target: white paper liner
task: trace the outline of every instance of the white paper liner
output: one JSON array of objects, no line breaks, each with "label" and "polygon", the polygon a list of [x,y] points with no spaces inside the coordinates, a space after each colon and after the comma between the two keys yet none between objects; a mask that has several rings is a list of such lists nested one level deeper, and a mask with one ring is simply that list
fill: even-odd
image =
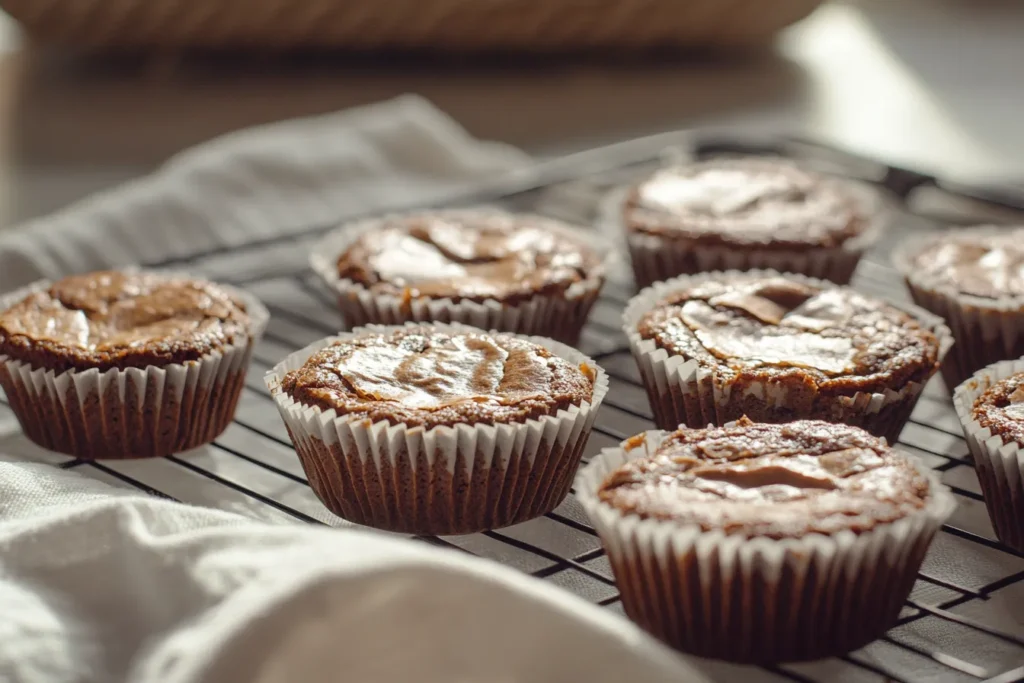
[{"label": "white paper liner", "polygon": [[980,370],[954,390],[953,403],[961,423],[969,450],[972,455],[989,514],[998,538],[1005,544],[1020,553],[1024,553],[1024,444],[996,434],[973,419],[973,407],[976,400],[989,388],[1005,378],[1024,372],[1024,358],[1016,360],[1002,361]]},{"label": "white paper liner", "polygon": [[748,538],[662,520],[645,520],[602,502],[596,493],[608,474],[626,462],[652,454],[670,432],[649,431],[640,444],[625,442],[618,447],[606,448],[577,474],[574,493],[595,527],[608,554],[627,614],[645,629],[678,649],[695,654],[743,662],[796,661],[841,654],[876,639],[895,621],[911,589],[930,542],[955,507],[955,498],[934,473],[909,454],[930,484],[931,498],[922,510],[858,535],[849,530],[832,535],[811,534],[799,539]]},{"label": "white paper liner", "polygon": [[1015,359],[1024,355],[1024,297],[1008,297],[996,300],[963,294],[936,277],[915,267],[914,260],[916,256],[940,240],[965,236],[982,238],[1008,231],[1007,227],[983,226],[970,228],[950,230],[927,236],[916,235],[906,240],[898,247],[893,256],[893,264],[904,276],[915,303],[945,319],[956,341],[948,362],[943,366],[943,375],[948,387],[953,388],[964,381],[976,371],[998,361]]},{"label": "white paper liner", "polygon": [[[783,386],[754,384],[742,395],[716,381],[713,371],[702,367],[697,361],[668,353],[653,341],[641,338],[637,326],[641,318],[671,294],[709,280],[751,277],[784,277],[814,287],[835,287],[832,283],[799,274],[782,273],[772,270],[714,272],[680,276],[644,289],[628,302],[623,315],[623,327],[649,397],[656,423],[662,429],[674,429],[678,426],[703,427],[709,424],[721,425],[746,414],[756,421],[785,421],[812,417],[859,426],[894,443],[909,417],[924,387],[924,383],[913,382],[878,393],[859,392],[834,398],[827,416],[821,414],[822,405],[814,395],[791,396]],[[908,313],[937,336],[940,344],[938,358],[940,365],[953,343],[952,335],[941,319],[915,306],[885,302]],[[765,415],[755,415],[756,411],[763,411]]]},{"label": "white paper liner", "polygon": [[[250,319],[247,336],[197,360],[143,368],[72,370],[59,373],[0,355],[0,379],[11,407],[27,436],[40,446],[84,459],[120,459],[164,456],[200,446],[215,439],[232,421],[253,348],[270,320],[268,311],[256,297],[240,289],[218,285],[243,302]],[[0,312],[7,309],[33,292],[48,288],[50,281],[40,281],[0,297]],[[184,273],[163,273],[192,278]]]},{"label": "white paper liner", "polygon": [[[265,378],[315,492],[330,510],[353,522],[384,529],[421,534],[462,534],[506,526],[542,515],[557,506],[567,494],[608,385],[607,375],[597,364],[575,349],[543,337],[522,337],[577,365],[585,363],[596,371],[592,400],[550,416],[507,425],[464,424],[426,429],[353,418],[298,403],[279,389],[285,374],[302,366],[312,354],[337,341],[368,334],[384,334],[419,325],[409,322],[402,326],[366,326],[345,334],[323,339],[293,354],[269,371]],[[455,323],[432,325],[442,332],[479,333],[483,330]]]},{"label": "white paper liner", "polygon": [[625,206],[633,186],[619,187],[608,193],[600,208],[600,225],[607,236],[624,244],[630,255],[637,288],[644,288],[655,282],[669,279],[679,275],[725,270],[773,269],[782,272],[798,273],[843,284],[850,281],[864,252],[875,244],[891,220],[891,212],[886,209],[877,190],[847,179],[831,179],[832,183],[840,183],[856,197],[861,209],[859,213],[868,223],[863,232],[836,247],[816,247],[804,249],[768,249],[735,245],[704,245],[685,240],[676,240],[630,231],[625,223]]},{"label": "white paper liner", "polygon": [[[522,302],[511,305],[498,300],[477,301],[428,298],[406,300],[398,296],[376,292],[359,283],[340,277],[337,270],[338,257],[362,234],[411,214],[391,215],[344,225],[324,237],[316,246],[310,257],[311,267],[338,296],[339,306],[349,327],[371,324],[397,325],[407,322],[458,322],[481,328],[530,335],[541,335],[572,343],[576,340],[602,288],[610,259],[614,258],[613,252],[599,235],[574,229],[560,221],[536,216],[525,216],[532,221],[594,249],[605,260],[587,279],[573,285],[562,294],[538,294]],[[431,212],[417,215],[444,216],[507,214],[497,209],[474,208]]]}]

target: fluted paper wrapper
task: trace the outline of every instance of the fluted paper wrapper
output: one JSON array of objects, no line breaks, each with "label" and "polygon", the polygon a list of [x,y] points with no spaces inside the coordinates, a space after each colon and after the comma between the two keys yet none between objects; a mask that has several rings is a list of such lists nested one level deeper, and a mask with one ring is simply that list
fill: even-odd
[{"label": "fluted paper wrapper", "polygon": [[[608,388],[607,375],[591,360],[574,349],[542,337],[522,337],[577,365],[585,363],[596,371],[592,400],[548,416],[520,423],[498,424],[463,424],[426,429],[353,418],[300,404],[279,389],[285,374],[302,366],[311,355],[337,341],[365,334],[384,334],[415,325],[411,323],[404,326],[367,326],[346,334],[321,340],[288,357],[267,374],[266,380],[314,491],[329,510],[352,522],[392,531],[419,534],[464,534],[511,525],[545,514],[559,505],[568,493],[599,408]],[[479,329],[456,324],[436,324],[440,331],[480,333]]]},{"label": "fluted paper wrapper", "polygon": [[762,663],[818,659],[854,650],[881,636],[897,619],[933,537],[955,507],[955,499],[932,471],[920,468],[931,484],[931,497],[924,508],[904,518],[860,534],[847,531],[832,535],[813,534],[797,539],[748,538],[661,520],[647,520],[622,512],[600,500],[596,492],[609,473],[626,462],[654,452],[668,432],[648,432],[642,445],[628,450],[623,446],[605,449],[577,474],[574,492],[593,523],[608,556],[628,615],[641,627],[672,646],[687,653],[745,663]]},{"label": "fluted paper wrapper", "polygon": [[812,247],[803,249],[767,248],[763,246],[715,245],[632,232],[625,223],[625,210],[630,188],[618,188],[609,194],[602,206],[602,223],[608,233],[623,235],[630,256],[636,284],[639,289],[680,275],[727,270],[773,269],[782,272],[798,273],[843,284],[850,281],[864,252],[876,243],[891,215],[885,210],[877,193],[851,181],[839,181],[856,194],[866,226],[862,233],[835,247]]},{"label": "fluted paper wrapper", "polygon": [[[636,328],[642,317],[674,292],[691,287],[709,279],[744,276],[738,270],[678,277],[646,288],[629,301],[623,315],[624,329],[649,399],[657,427],[672,430],[679,426],[704,427],[709,424],[721,425],[744,416],[759,422],[781,422],[815,418],[858,426],[894,444],[908,420],[924,387],[924,383],[912,382],[892,387],[881,393],[856,392],[850,395],[820,399],[804,387],[801,392],[793,393],[783,384],[753,384],[741,392],[716,381],[713,371],[702,367],[697,361],[669,353],[656,345],[654,341],[641,338]],[[941,319],[917,307],[887,302],[908,313],[936,335],[940,345],[938,357],[940,364],[953,343],[952,336]],[[833,287],[833,284],[801,275],[764,270],[746,271],[746,275],[782,276],[816,287]]]},{"label": "fluted paper wrapper", "polygon": [[914,267],[914,257],[940,238],[959,235],[984,236],[1005,232],[1006,228],[982,227],[943,231],[940,235],[924,238],[919,235],[905,241],[893,255],[894,266],[903,274],[914,301],[918,305],[945,319],[951,330],[956,343],[942,370],[944,380],[951,390],[966,380],[975,372],[991,364],[1024,356],[1024,297],[1011,297],[995,300],[961,294]]},{"label": "fluted paper wrapper", "polygon": [[987,509],[998,539],[1019,553],[1024,553],[1024,444],[993,433],[989,428],[982,427],[972,416],[973,403],[991,386],[1010,376],[1024,371],[1024,358],[1017,360],[995,363],[979,371],[955,389],[953,400],[982,489]]},{"label": "fluted paper wrapper", "polygon": [[[194,361],[142,368],[58,372],[0,356],[0,384],[26,436],[41,447],[85,459],[125,459],[166,456],[211,442],[231,424],[254,346],[269,320],[269,314],[259,300],[242,290],[223,287],[243,302],[251,320],[247,338]],[[0,310],[5,310],[29,294],[49,286],[50,282],[39,282],[0,298]]]},{"label": "fluted paper wrapper", "polygon": [[[316,247],[310,257],[311,267],[337,295],[339,306],[349,328],[369,324],[397,325],[407,322],[458,322],[483,329],[530,335],[542,335],[572,344],[576,342],[603,285],[607,263],[613,256],[601,236],[572,229],[555,220],[531,217],[542,222],[545,227],[588,245],[607,261],[586,279],[573,285],[566,292],[551,294],[537,294],[524,301],[512,304],[493,299],[479,301],[426,298],[408,299],[390,294],[375,292],[361,284],[339,276],[337,262],[342,253],[359,237],[407,214],[397,214],[345,225],[326,236]],[[467,213],[504,213],[493,209],[469,209],[431,212],[432,217],[457,216]]]}]

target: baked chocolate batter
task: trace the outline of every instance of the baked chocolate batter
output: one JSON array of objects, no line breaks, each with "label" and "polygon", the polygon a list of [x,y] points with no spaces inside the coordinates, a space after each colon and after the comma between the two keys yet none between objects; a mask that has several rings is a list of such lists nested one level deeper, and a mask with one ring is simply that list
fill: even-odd
[{"label": "baked chocolate batter", "polygon": [[855,198],[838,183],[783,162],[749,159],[745,160],[715,160],[662,169],[634,188],[627,202],[625,217],[629,230],[669,239],[688,240],[703,244],[718,244],[748,247],[793,249],[838,246],[863,232],[867,224],[865,218],[859,214]]},{"label": "baked chocolate batter", "polygon": [[997,383],[984,392],[975,402],[973,409],[973,417],[983,427],[989,428],[993,434],[998,434],[1010,441],[1015,441],[1024,447],[1024,373],[1018,373]]},{"label": "baked chocolate batter", "polygon": [[341,341],[312,355],[302,367],[287,374],[282,381],[282,390],[298,402],[358,418],[429,428],[442,425],[521,422],[580,404],[592,398],[594,369],[572,365],[536,344],[509,336],[480,333],[451,334],[423,327]]},{"label": "baked chocolate batter", "polygon": [[936,368],[939,346],[937,338],[906,313],[845,287],[819,288],[782,277],[768,277],[750,274],[711,280],[674,294],[640,320],[637,332],[672,354],[692,359],[715,373],[716,381],[731,385],[790,379],[795,390],[845,394],[861,391],[881,391],[928,378]]},{"label": "baked chocolate batter", "polygon": [[855,427],[813,420],[779,424],[761,424],[742,419],[734,426],[694,430],[681,429],[668,436],[653,455],[628,462],[608,476],[598,492],[601,500],[624,513],[750,537],[798,538],[810,533],[833,534],[846,530],[860,533],[899,519],[925,506],[930,488],[909,457],[889,448],[885,441]]},{"label": "baked chocolate batter", "polygon": [[208,282],[153,274],[107,271],[69,277],[52,284],[48,289],[31,294],[0,314],[0,355],[57,371],[158,366],[195,360],[246,337],[249,320],[244,305],[219,286]]},{"label": "baked chocolate batter", "polygon": [[339,257],[338,276],[361,284],[376,292],[403,297],[483,301],[488,299],[511,303],[537,295],[565,292],[574,284],[599,275],[600,259],[589,247],[552,230],[555,221],[502,213],[467,210],[442,214],[410,215],[362,235]]},{"label": "baked chocolate batter", "polygon": [[927,277],[938,285],[949,288],[961,293],[984,298],[997,299],[1011,297],[1024,297],[1024,229],[1007,230],[1004,234],[983,236],[961,235],[951,235],[931,245],[915,257],[914,264],[920,275]]}]

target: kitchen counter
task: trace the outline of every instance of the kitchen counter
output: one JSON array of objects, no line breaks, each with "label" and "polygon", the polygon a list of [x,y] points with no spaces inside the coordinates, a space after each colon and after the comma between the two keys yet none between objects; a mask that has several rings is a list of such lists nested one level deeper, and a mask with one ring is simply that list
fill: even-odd
[{"label": "kitchen counter", "polygon": [[906,165],[972,180],[1015,178],[1024,182],[1024,132],[1019,123],[1024,104],[1019,65],[1024,64],[1024,4],[983,0],[864,0],[830,4],[780,37],[775,51],[746,59],[676,58],[587,61],[575,60],[473,63],[468,61],[309,57],[269,60],[161,55],[82,60],[27,44],[8,19],[0,24],[0,225],[10,225],[53,210],[87,194],[146,173],[175,152],[223,132],[276,119],[326,112],[413,91],[428,97],[478,136],[510,142],[538,155],[553,155],[665,130],[710,125],[796,132]]}]

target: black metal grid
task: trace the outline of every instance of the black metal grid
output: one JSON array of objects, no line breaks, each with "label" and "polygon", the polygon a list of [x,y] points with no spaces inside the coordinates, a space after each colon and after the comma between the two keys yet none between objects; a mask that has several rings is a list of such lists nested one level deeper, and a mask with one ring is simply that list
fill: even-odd
[{"label": "black metal grid", "polygon": [[[937,378],[928,386],[899,443],[938,470],[959,499],[960,508],[938,536],[897,625],[881,639],[857,652],[820,662],[755,669],[714,662],[697,662],[715,680],[884,681],[1024,681],[1024,558],[996,541],[948,393]],[[264,372],[294,350],[343,327],[332,298],[306,267],[307,252],[325,225],[303,234],[165,263],[246,287],[262,299],[273,315],[264,339],[257,347],[234,424],[211,446],[159,460],[88,462],[39,450],[20,434],[4,399],[0,396],[0,429],[8,433],[0,443],[5,452],[46,462],[164,498],[224,508],[271,521],[293,520],[341,527],[351,525],[328,512],[313,495],[262,380]],[[889,166],[804,141],[783,138],[749,139],[703,135],[672,134],[634,141],[550,162],[537,171],[448,204],[488,201],[516,210],[529,210],[592,226],[601,200],[609,189],[653,167],[666,147],[691,156],[744,153],[780,155],[877,185],[891,200],[898,217],[878,248],[863,260],[853,284],[867,293],[907,299],[901,280],[885,261],[893,243],[909,232],[941,229],[942,224],[1024,220],[1024,198],[1008,191],[959,187],[919,173]],[[562,586],[591,601],[621,612],[618,592],[596,534],[572,497],[545,517],[505,529],[458,537],[415,537],[421,541],[497,560]],[[585,457],[652,426],[649,407],[619,325],[619,315],[633,288],[629,277],[621,272],[609,281],[582,336],[580,348],[607,369],[612,387],[598,417]]]}]

